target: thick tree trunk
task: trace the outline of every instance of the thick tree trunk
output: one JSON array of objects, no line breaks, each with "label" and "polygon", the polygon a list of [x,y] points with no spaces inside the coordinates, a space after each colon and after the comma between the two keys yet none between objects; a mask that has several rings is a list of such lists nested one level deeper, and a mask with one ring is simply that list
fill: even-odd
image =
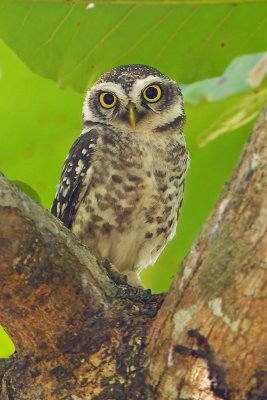
[{"label": "thick tree trunk", "polygon": [[265,108],[230,182],[226,186],[216,207],[182,266],[170,291],[166,296],[153,296],[149,292],[130,288],[118,279],[108,265],[101,265],[80,242],[53,217],[1,176],[0,185],[0,321],[14,341],[17,353],[1,370],[0,395],[3,400],[21,400],[154,399],[207,400],[224,399],[267,400],[267,336],[266,332],[267,308],[267,234],[267,108]]}]

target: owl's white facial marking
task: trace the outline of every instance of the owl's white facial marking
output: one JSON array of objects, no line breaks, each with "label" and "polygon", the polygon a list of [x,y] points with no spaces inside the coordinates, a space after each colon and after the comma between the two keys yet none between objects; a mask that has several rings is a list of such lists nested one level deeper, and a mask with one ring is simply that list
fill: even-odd
[{"label": "owl's white facial marking", "polygon": [[[137,80],[132,89],[129,95],[130,95],[133,103],[135,103],[138,111],[142,112],[148,108],[149,110],[144,121],[140,121],[140,130],[144,130],[144,125],[149,126],[153,130],[171,123],[173,121],[180,116],[184,116],[183,103],[182,97],[178,91],[176,82],[166,79],[156,79],[153,75],[146,78]],[[160,85],[162,92],[161,98],[156,103],[146,103],[142,94],[144,89],[155,84]]]},{"label": "owl's white facial marking", "polygon": [[[111,82],[106,82],[102,83],[97,83],[93,86],[91,90],[87,92],[83,106],[83,119],[88,121],[97,122],[103,122],[103,116],[96,113],[97,103],[102,112],[109,118],[111,118],[114,110],[112,109],[104,110],[101,106],[99,102],[99,93],[104,92],[108,92],[112,93],[117,96],[119,103],[126,105],[128,103],[128,99],[121,85]],[[91,106],[93,102],[94,107]]]},{"label": "owl's white facial marking", "polygon": [[144,108],[142,105],[143,98],[142,93],[146,87],[150,86],[156,82],[158,83],[158,80],[154,78],[156,77],[154,76],[148,76],[147,78],[141,79],[137,79],[135,83],[133,85],[131,90],[129,94],[129,97],[134,104],[136,104],[137,108],[140,110]]},{"label": "owl's white facial marking", "polygon": [[[183,125],[184,121],[183,100],[180,90],[175,81],[163,76],[148,75],[147,77],[133,79],[129,77],[129,82],[120,81],[117,83],[113,81],[105,81],[101,80],[95,84],[86,96],[83,108],[83,115],[84,121],[88,121],[101,123],[105,123],[130,134],[139,133],[148,134],[157,132],[170,134],[174,131],[177,132],[179,127]],[[160,87],[161,93],[161,97],[155,102],[146,101],[144,94],[144,90],[151,85],[156,85]],[[100,95],[104,92],[110,93],[116,97],[116,104],[110,108],[103,107],[100,103]],[[129,103],[135,107],[137,119],[135,126],[131,126],[129,116]]]}]

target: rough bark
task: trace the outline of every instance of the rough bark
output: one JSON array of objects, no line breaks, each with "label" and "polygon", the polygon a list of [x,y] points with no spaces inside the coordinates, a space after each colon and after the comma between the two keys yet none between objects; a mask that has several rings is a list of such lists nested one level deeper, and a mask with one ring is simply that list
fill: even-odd
[{"label": "rough bark", "polygon": [[248,399],[259,400],[267,399],[267,233],[267,108],[266,106],[243,153],[240,161],[230,181],[225,187],[216,207],[185,260],[167,297],[150,329],[147,350],[150,360],[150,384],[157,389],[157,398],[172,399]]},{"label": "rough bark", "polygon": [[209,400],[226,399],[263,400],[267,398],[267,342],[266,338],[267,302],[266,284],[267,248],[267,108],[265,108],[246,147],[233,176],[225,188],[214,210],[180,269],[172,288],[166,296],[154,296],[147,292],[131,288],[118,279],[108,266],[98,262],[85,247],[50,214],[32,201],[4,178],[0,177],[0,321],[12,338],[16,347],[16,355],[7,362],[1,373],[0,393],[3,400],[62,399],[68,400],[107,399],[152,399]]}]

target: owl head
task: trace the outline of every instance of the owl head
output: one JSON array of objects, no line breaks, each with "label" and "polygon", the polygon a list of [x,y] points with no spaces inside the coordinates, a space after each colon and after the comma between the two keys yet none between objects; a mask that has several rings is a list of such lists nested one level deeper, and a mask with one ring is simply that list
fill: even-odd
[{"label": "owl head", "polygon": [[145,65],[137,64],[120,66],[115,68],[101,76],[100,78],[88,92],[86,96],[83,108],[83,117],[85,125],[88,123],[96,123],[107,124],[126,132],[134,133],[137,132],[176,132],[181,129],[185,121],[183,102],[183,98],[180,89],[175,81],[172,80],[154,68]]}]

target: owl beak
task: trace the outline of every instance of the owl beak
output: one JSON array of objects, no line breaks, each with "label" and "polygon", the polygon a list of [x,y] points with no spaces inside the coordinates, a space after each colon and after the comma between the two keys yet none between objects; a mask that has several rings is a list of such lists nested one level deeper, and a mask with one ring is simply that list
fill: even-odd
[{"label": "owl beak", "polygon": [[131,128],[135,128],[136,127],[137,117],[137,113],[136,108],[134,104],[130,102],[128,108],[128,116],[130,124],[133,127]]}]

